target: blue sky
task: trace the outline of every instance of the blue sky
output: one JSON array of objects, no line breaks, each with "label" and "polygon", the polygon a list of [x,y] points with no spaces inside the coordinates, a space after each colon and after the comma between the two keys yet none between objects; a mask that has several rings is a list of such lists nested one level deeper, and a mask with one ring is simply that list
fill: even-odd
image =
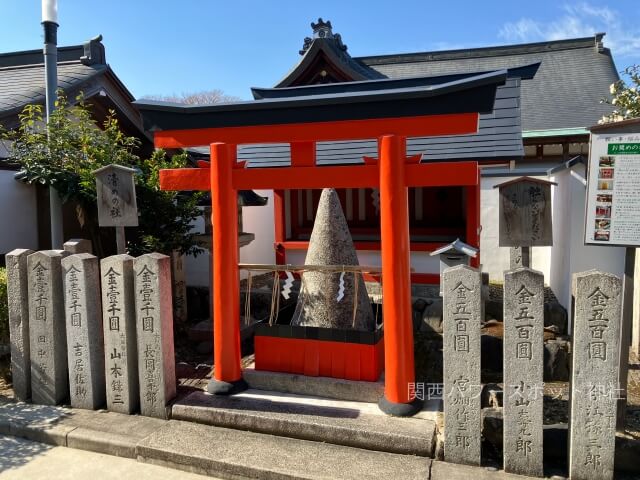
[{"label": "blue sky", "polygon": [[[335,32],[340,33],[352,56],[437,50],[539,41],[592,35],[596,32],[607,32],[604,45],[612,49],[618,70],[640,61],[640,1],[622,0],[600,2],[516,1],[470,1],[386,0],[350,1],[319,0],[314,2],[274,0],[106,0],[59,0],[59,45],[78,44],[98,34],[103,34],[107,59],[116,73],[135,96],[188,93],[219,88],[228,94],[248,99],[250,86],[272,86],[297,62],[304,37],[311,34],[310,22],[320,17],[331,20]],[[41,48],[40,0],[0,0],[0,52]]]}]

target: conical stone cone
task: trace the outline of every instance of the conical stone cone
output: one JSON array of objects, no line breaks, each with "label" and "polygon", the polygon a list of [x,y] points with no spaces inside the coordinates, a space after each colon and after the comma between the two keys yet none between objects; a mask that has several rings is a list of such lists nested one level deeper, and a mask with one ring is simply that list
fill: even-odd
[{"label": "conical stone cone", "polygon": [[[344,274],[344,297],[338,302],[339,286],[341,272],[330,273],[310,271],[303,273],[303,290],[300,294],[291,325],[310,326],[329,328],[355,329],[366,331],[374,330],[375,320],[364,282],[361,274],[357,275],[357,293],[353,275],[350,271]],[[338,195],[334,189],[324,189],[320,199],[305,261],[305,265],[329,265],[333,266],[350,265],[359,265],[358,260],[346,220],[341,207]],[[354,297],[357,294],[357,309],[354,322],[353,310],[354,306]]]}]

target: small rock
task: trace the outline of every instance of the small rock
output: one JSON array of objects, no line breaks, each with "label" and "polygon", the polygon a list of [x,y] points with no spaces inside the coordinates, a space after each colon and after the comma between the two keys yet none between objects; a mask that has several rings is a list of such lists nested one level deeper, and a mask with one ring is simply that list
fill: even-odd
[{"label": "small rock", "polygon": [[428,304],[426,300],[422,298],[418,298],[413,300],[413,310],[416,312],[422,313]]},{"label": "small rock", "polygon": [[488,383],[483,387],[481,401],[481,408],[498,408],[503,406],[503,392],[502,388],[498,385],[494,383]]},{"label": "small rock", "polygon": [[493,319],[490,319],[483,324],[482,328],[484,328],[500,324],[500,323],[502,323],[497,320],[492,318]]},{"label": "small rock", "polygon": [[424,333],[434,333],[441,334],[443,331],[442,325],[443,319],[443,306],[442,299],[434,299],[430,305],[427,305],[422,314],[422,321],[420,327],[420,331]]},{"label": "small rock", "polygon": [[482,411],[482,434],[485,440],[489,442],[494,447],[496,451],[501,451],[503,443],[503,412],[501,408],[484,408]]},{"label": "small rock", "polygon": [[544,326],[556,326],[559,330],[555,333],[565,333],[567,328],[567,312],[565,308],[556,301],[552,301],[544,304]]},{"label": "small rock", "polygon": [[636,439],[620,436],[616,436],[615,457],[615,461],[616,469],[626,472],[638,474],[638,458],[640,458],[640,443]]},{"label": "small rock", "polygon": [[485,315],[498,320],[503,321],[503,304],[502,299],[496,300],[498,299],[489,299],[485,301]]},{"label": "small rock", "polygon": [[557,340],[552,342],[548,342],[544,344],[544,381],[568,381],[570,376],[570,364],[569,343]]},{"label": "small rock", "polygon": [[419,331],[421,324],[423,312],[427,306],[427,302],[423,298],[418,298],[413,302],[413,306],[412,310],[413,314],[413,325],[414,331]]}]

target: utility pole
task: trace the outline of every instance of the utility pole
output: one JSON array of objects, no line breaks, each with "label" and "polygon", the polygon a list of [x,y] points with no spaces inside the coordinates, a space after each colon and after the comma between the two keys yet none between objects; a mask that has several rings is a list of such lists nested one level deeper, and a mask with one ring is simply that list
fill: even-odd
[{"label": "utility pole", "polygon": [[[57,0],[42,0],[42,23],[44,31],[44,47],[43,51],[44,55],[45,77],[46,111],[47,124],[55,108],[55,104],[57,97],[57,31],[58,27],[57,8]],[[56,189],[50,185],[49,190],[51,231],[51,249],[62,249],[64,240],[63,229],[62,202]]]}]

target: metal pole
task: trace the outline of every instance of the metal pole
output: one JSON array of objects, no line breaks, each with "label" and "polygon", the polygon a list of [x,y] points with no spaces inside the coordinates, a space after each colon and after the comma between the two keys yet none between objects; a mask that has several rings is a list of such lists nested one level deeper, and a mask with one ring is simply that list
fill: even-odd
[{"label": "metal pole", "polygon": [[[44,47],[43,51],[44,55],[45,77],[46,111],[46,120],[49,121],[51,115],[55,109],[55,104],[57,97],[57,33],[58,25],[56,21],[49,20],[45,17],[42,22],[44,33]],[[54,187],[50,186],[49,190],[51,233],[51,245],[53,249],[61,249],[64,243],[63,230],[62,203],[60,197]],[[45,4],[52,2],[43,1],[43,16],[45,11]],[[57,13],[57,4],[55,10]]]},{"label": "metal pole", "polygon": [[628,370],[629,364],[629,350],[631,339],[631,328],[633,312],[634,281],[635,259],[635,255],[636,251],[635,247],[627,247],[625,253],[625,269],[623,281],[623,300],[619,368],[619,372],[618,387],[620,392],[617,405],[617,413],[616,430],[623,433],[625,429],[625,423],[627,399]]},{"label": "metal pole", "polygon": [[125,227],[121,226],[117,226],[119,227],[115,227],[116,238],[117,250],[118,255],[122,254],[126,254],[126,246]]}]

